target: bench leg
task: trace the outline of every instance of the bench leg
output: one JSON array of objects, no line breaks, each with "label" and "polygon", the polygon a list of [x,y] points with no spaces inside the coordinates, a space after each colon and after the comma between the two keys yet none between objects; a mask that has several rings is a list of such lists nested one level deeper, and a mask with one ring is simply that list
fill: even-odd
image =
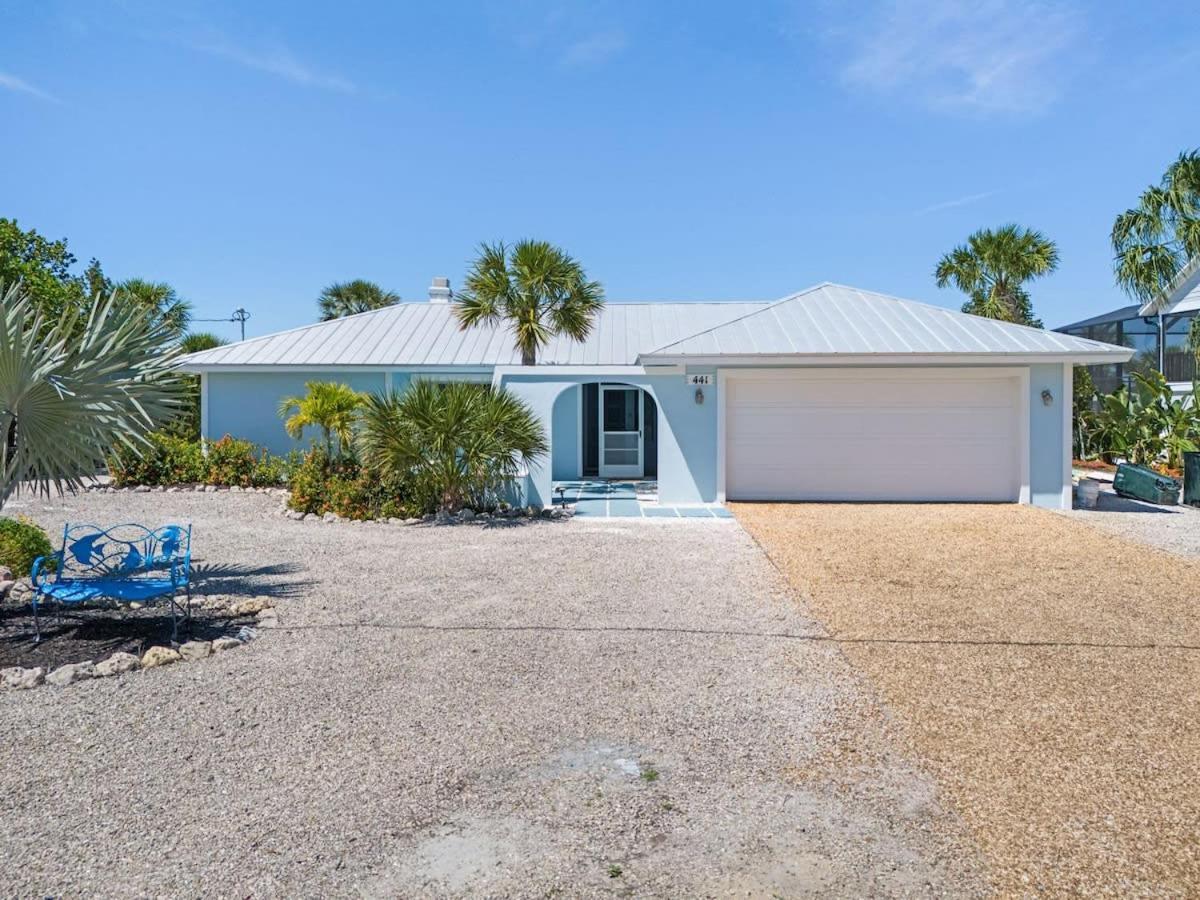
[{"label": "bench leg", "polygon": [[41,638],[40,629],[40,621],[38,607],[38,596],[35,592],[31,600],[31,604],[35,630],[35,643],[40,643]]}]

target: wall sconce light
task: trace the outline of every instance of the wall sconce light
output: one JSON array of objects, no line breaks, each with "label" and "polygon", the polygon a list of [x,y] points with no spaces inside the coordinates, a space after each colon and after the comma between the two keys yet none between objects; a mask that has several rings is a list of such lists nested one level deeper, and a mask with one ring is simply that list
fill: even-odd
[{"label": "wall sconce light", "polygon": [[1054,398],[1052,392],[1048,388],[1042,389],[1041,395],[1042,401],[1045,406],[1051,406]]},{"label": "wall sconce light", "polygon": [[704,395],[702,387],[697,387],[694,395],[695,399],[695,403],[698,405],[703,405],[704,401]]}]

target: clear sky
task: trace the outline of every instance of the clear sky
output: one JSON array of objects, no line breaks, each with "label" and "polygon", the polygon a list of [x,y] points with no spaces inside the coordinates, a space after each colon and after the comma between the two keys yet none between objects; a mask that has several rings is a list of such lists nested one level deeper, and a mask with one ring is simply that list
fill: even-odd
[{"label": "clear sky", "polygon": [[[1199,146],[1200,21],[1193,2],[1032,0],[789,2],[383,2],[154,2],[150,0],[0,0],[0,214],[68,242],[82,262],[97,255],[111,276],[170,280],[204,317],[249,308],[251,336],[316,320],[315,295],[330,281],[364,277],[418,300],[435,274],[458,283],[479,241],[535,236],[561,244],[603,282],[610,299],[772,299],[827,279],[956,308],[963,298],[932,283],[937,258],[979,227],[1015,222],[1042,230],[1061,247],[1061,270],[1034,287],[1035,311],[1052,327],[1126,303],[1113,283],[1107,235],[1114,217],[1183,150]],[[232,338],[234,325],[212,327]]]}]

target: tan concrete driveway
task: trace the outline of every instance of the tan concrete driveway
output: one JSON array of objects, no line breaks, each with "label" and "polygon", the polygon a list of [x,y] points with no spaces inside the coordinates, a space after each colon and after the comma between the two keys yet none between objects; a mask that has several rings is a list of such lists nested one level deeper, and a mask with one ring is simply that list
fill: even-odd
[{"label": "tan concrete driveway", "polygon": [[1200,564],[1104,533],[1055,513],[1013,506],[827,505],[739,504],[733,511],[896,713],[908,742],[926,761],[984,849],[994,886],[1003,894],[1196,895],[1200,892]]}]

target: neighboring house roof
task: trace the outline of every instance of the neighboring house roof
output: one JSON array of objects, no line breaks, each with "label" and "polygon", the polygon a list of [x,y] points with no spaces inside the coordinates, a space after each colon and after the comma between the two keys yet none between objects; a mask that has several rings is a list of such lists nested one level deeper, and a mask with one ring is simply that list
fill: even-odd
[{"label": "neighboring house roof", "polygon": [[[750,363],[772,357],[905,358],[930,356],[944,359],[998,355],[1086,362],[1127,360],[1133,351],[1085,339],[972,316],[943,308],[837,285],[823,284],[775,302],[684,302],[610,303],[603,308],[589,337],[583,343],[557,336],[539,355],[539,365],[613,366],[709,360],[725,363],[739,357]],[[181,367],[188,371],[289,367],[486,367],[521,364],[507,326],[461,329],[449,303],[402,303],[388,307],[183,356]]]},{"label": "neighboring house roof", "polygon": [[863,359],[927,357],[935,358],[988,357],[1068,359],[1083,361],[1123,361],[1129,359],[1133,350],[1077,337],[970,315],[944,308],[826,282],[738,318],[642,354],[642,362],[691,362],[712,360],[753,362],[772,359],[825,358]]},{"label": "neighboring house roof", "polygon": [[1176,275],[1162,302],[1153,301],[1144,305],[1142,311],[1144,315],[1154,315],[1160,311],[1165,314],[1188,312],[1200,309],[1200,256],[1192,258]]},{"label": "neighboring house roof", "polygon": [[[433,367],[519,365],[521,357],[506,326],[461,329],[449,303],[409,302],[186,355],[181,364],[184,369],[196,371],[211,368],[296,366]],[[769,305],[764,302],[671,302],[613,303],[604,306],[589,337],[583,343],[557,336],[539,354],[539,365],[633,365],[641,352]]]},{"label": "neighboring house roof", "polygon": [[1108,324],[1135,318],[1142,318],[1141,305],[1134,305],[1126,306],[1080,321],[1061,326],[1053,330],[1063,332],[1074,329],[1098,325]]}]

